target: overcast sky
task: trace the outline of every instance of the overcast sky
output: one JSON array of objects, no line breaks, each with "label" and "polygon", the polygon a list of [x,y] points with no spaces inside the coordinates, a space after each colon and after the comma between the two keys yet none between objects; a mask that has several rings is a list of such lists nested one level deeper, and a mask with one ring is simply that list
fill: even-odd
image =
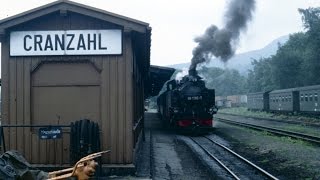
[{"label": "overcast sky", "polygon": [[[223,16],[226,5],[229,0],[79,0],[75,1],[77,2],[136,19],[149,23],[152,28],[151,64],[156,65],[165,65],[189,62],[192,57],[192,50],[196,45],[192,40],[197,36],[201,35],[209,25],[215,24],[220,27],[223,25]],[[320,7],[320,0],[257,0],[256,9],[253,20],[249,25],[246,33],[242,34],[241,39],[237,53],[244,52],[261,48],[280,36],[296,32],[303,31],[301,20],[301,15],[297,12],[297,8]],[[0,0],[0,19],[52,2],[54,0]]]}]

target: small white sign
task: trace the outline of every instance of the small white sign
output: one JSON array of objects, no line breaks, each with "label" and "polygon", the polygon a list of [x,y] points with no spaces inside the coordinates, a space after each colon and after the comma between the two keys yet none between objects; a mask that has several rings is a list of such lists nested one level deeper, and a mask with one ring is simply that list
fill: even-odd
[{"label": "small white sign", "polygon": [[10,37],[10,56],[37,56],[60,55],[117,55],[122,54],[122,34],[121,30],[68,30],[64,31],[19,31],[11,32]]}]

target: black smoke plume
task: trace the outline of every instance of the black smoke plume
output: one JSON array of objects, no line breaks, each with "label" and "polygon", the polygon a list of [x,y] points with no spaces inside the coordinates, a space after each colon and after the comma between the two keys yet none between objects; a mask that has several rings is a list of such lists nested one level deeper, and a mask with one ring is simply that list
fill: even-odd
[{"label": "black smoke plume", "polygon": [[220,30],[217,26],[213,25],[206,29],[205,33],[201,36],[194,39],[194,41],[199,45],[193,49],[193,57],[191,61],[190,70],[192,70],[188,72],[196,72],[196,68],[198,64],[208,61],[214,56],[220,59],[225,62],[229,59],[234,55],[241,31],[246,30],[248,22],[252,19],[252,15],[255,8],[255,0],[231,0],[227,10],[224,17],[225,26]]}]

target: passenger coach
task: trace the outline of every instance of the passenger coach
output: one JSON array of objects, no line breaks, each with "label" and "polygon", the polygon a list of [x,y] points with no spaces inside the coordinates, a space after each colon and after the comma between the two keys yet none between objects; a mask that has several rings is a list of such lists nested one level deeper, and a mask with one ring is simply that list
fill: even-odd
[{"label": "passenger coach", "polygon": [[318,95],[320,95],[320,85],[314,85],[316,86],[311,86],[303,87],[299,88],[300,106],[300,111],[311,113],[320,113],[320,103]]},{"label": "passenger coach", "polygon": [[320,89],[320,85],[312,85],[314,86],[309,86],[293,88],[277,90],[274,90],[269,92],[249,93],[248,96],[248,101],[247,108],[250,110],[256,110],[276,112],[283,112],[292,113],[296,112],[299,113],[320,114],[319,99]]}]

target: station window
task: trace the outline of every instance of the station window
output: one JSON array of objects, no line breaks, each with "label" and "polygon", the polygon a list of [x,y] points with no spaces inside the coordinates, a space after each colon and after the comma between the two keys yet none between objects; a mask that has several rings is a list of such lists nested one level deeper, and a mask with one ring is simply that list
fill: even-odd
[{"label": "station window", "polygon": [[308,102],[308,94],[305,94],[305,101]]},{"label": "station window", "polygon": [[316,93],[314,94],[315,98],[314,97],[315,101],[318,101],[318,94]]},{"label": "station window", "polygon": [[309,99],[309,101],[313,101],[313,98],[312,94],[310,94]]},{"label": "station window", "polygon": [[304,96],[305,95],[301,94],[301,101],[304,101]]}]

